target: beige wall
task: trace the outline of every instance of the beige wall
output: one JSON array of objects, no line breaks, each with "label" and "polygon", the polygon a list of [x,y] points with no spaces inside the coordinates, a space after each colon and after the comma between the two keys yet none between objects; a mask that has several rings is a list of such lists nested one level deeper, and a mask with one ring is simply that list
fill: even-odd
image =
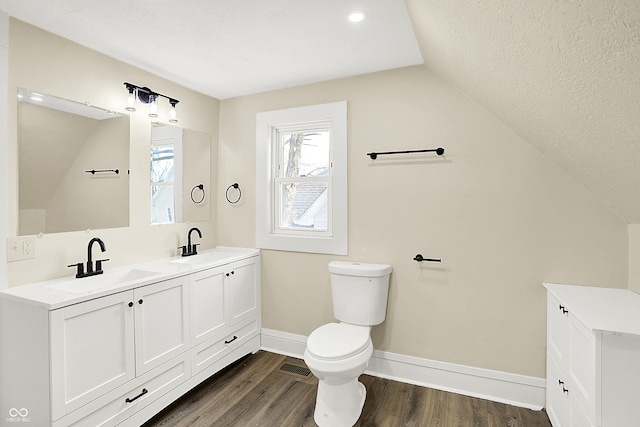
[{"label": "beige wall", "polygon": [[[7,281],[7,271],[6,258],[7,252],[5,243],[7,235],[7,205],[6,201],[7,191],[7,167],[8,163],[7,158],[7,114],[0,114],[0,171],[5,171],[0,173],[0,201],[4,201],[0,206],[0,289],[4,289],[8,286]],[[0,111],[7,112],[7,101],[8,97],[7,92],[8,56],[8,15],[0,10]]]},{"label": "beige wall", "polygon": [[629,275],[628,279],[629,283],[629,289],[637,293],[640,293],[640,224],[629,224],[628,228],[629,236]]},{"label": "beige wall", "polygon": [[[12,237],[16,234],[17,218],[17,104],[14,97],[19,86],[80,102],[89,102],[97,106],[125,113],[127,91],[123,85],[125,81],[144,86],[179,99],[178,105],[180,126],[212,134],[211,161],[217,165],[217,146],[219,101],[103,55],[14,19],[10,19],[9,50],[8,160],[8,178],[7,205],[8,209],[7,234]],[[94,236],[101,237],[106,243],[109,260],[107,268],[174,255],[179,244],[184,243],[188,227],[196,225],[203,231],[202,248],[216,246],[215,208],[211,220],[189,224],[149,226],[149,152],[150,122],[143,107],[131,115],[130,182],[130,227],[103,230],[48,234],[36,239],[36,259],[7,263],[9,286],[13,286],[72,274],[66,265],[86,260],[87,243]],[[168,103],[160,101],[159,116],[168,119]],[[210,188],[217,188],[216,173],[212,173]]]},{"label": "beige wall", "polygon": [[[627,227],[570,177],[475,102],[422,66],[418,66],[221,101],[219,191],[238,181],[244,194],[240,204],[219,203],[219,245],[254,246],[255,194],[255,118],[256,112],[343,100],[348,100],[349,255],[343,259],[393,264],[393,271],[386,323],[373,329],[374,348],[419,357],[540,377],[545,373],[545,293],[541,284],[548,281],[626,288],[627,284]],[[340,257],[272,251],[263,251],[263,327],[305,335],[332,318],[327,262]],[[374,162],[366,156],[369,151],[432,148],[444,146],[446,156],[381,157]],[[416,254],[443,259],[442,264],[419,264],[411,259]]]}]

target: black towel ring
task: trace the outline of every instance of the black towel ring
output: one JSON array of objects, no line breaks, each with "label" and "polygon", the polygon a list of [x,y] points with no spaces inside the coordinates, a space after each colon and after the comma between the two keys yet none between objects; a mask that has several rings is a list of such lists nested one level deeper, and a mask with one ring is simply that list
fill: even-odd
[{"label": "black towel ring", "polygon": [[[239,202],[242,196],[242,192],[241,191],[238,183],[232,183],[226,190],[225,196],[227,201],[232,204],[235,204]],[[234,201],[230,200],[229,196],[229,192],[231,188],[237,189],[238,191],[238,196],[236,200]]]},{"label": "black towel ring", "polygon": [[[198,204],[202,203],[203,202],[205,198],[205,194],[204,185],[202,184],[198,184],[191,189],[191,193],[190,196],[193,203]],[[199,188],[202,192],[202,196],[199,200],[195,200],[194,195],[194,191]]]}]

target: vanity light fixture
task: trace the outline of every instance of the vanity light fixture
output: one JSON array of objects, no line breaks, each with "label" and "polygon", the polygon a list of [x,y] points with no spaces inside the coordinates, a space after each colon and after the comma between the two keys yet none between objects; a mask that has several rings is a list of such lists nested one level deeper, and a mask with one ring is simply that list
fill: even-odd
[{"label": "vanity light fixture", "polygon": [[157,110],[158,106],[157,102],[160,97],[166,98],[171,106],[169,113],[169,122],[174,123],[178,123],[176,106],[179,102],[179,100],[153,91],[147,87],[142,87],[126,82],[124,84],[129,93],[127,101],[127,106],[125,109],[128,111],[136,111],[135,104],[137,98],[142,104],[149,104],[149,117],[156,119],[158,117]]}]

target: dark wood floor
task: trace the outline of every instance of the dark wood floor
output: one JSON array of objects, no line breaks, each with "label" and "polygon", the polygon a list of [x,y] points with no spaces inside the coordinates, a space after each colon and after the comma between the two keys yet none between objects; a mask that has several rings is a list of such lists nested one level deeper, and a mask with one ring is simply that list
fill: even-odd
[{"label": "dark wood floor", "polygon": [[[142,427],[211,426],[223,427],[248,426],[281,427],[290,426],[315,426],[313,418],[317,381],[313,375],[306,377],[279,369],[284,363],[305,367],[303,360],[261,351],[237,362],[209,379],[146,423]],[[363,374],[359,379],[367,387],[367,397],[362,416],[355,426],[364,427],[552,427],[545,412],[529,410],[517,407],[379,378]]]}]

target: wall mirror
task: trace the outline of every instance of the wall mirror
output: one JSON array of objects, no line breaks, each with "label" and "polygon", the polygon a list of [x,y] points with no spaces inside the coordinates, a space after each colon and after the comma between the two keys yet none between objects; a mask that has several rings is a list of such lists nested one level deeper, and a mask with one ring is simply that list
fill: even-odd
[{"label": "wall mirror", "polygon": [[18,91],[18,235],[26,235],[121,227],[129,226],[129,116],[21,88]]},{"label": "wall mirror", "polygon": [[153,123],[151,130],[150,173],[150,223],[157,224],[205,221],[210,220],[210,188],[211,138],[208,134],[165,124]]}]

